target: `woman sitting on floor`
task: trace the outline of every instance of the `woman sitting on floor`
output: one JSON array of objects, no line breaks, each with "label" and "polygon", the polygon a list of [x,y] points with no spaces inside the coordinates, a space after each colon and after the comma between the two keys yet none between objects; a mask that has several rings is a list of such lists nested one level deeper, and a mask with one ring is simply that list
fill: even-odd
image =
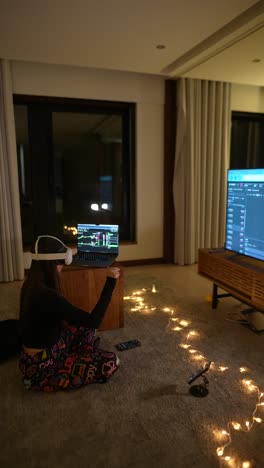
[{"label": "woman sitting on floor", "polygon": [[119,269],[110,267],[105,284],[98,302],[90,314],[70,304],[62,295],[60,279],[60,274],[64,263],[70,264],[72,260],[72,251],[68,248],[57,238],[50,236],[41,236],[37,238],[33,251],[31,267],[22,287],[20,301],[20,330],[22,338],[23,348],[19,362],[19,367],[22,373],[24,385],[29,389],[38,390],[49,392],[64,389],[78,388],[89,383],[101,383],[107,381],[112,374],[118,369],[119,360],[115,353],[102,350],[98,348],[99,338],[95,338],[96,331],[104,317],[112,295],[119,274]]}]

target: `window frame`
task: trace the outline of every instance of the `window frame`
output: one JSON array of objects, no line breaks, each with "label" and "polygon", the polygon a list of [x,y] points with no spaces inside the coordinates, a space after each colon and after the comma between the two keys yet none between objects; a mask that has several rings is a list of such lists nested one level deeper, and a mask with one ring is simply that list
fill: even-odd
[{"label": "window frame", "polygon": [[[135,178],[136,170],[135,139],[135,125],[136,103],[108,101],[85,99],[65,98],[45,96],[19,95],[13,94],[13,106],[22,105],[27,106],[29,147],[30,155],[37,155],[36,160],[31,157],[31,178],[33,182],[32,192],[34,227],[35,236],[47,228],[45,220],[41,220],[41,211],[48,210],[48,214],[51,225],[55,215],[54,208],[54,185],[52,179],[53,152],[52,139],[52,112],[59,112],[116,114],[122,116],[122,166],[123,170],[122,179],[122,185],[128,188],[122,195],[123,199],[122,215],[124,226],[120,226],[120,241],[124,243],[136,243],[136,202],[135,198],[136,188],[136,182]],[[36,115],[43,119],[42,125],[47,127],[41,129],[41,135],[46,136],[41,150],[36,150],[40,145],[37,134],[32,130],[36,128]],[[46,189],[46,197],[44,194],[42,203],[39,203],[41,186]],[[44,155],[49,154],[49,158],[48,162],[44,161]],[[40,181],[40,187],[35,180],[37,177]],[[47,187],[47,180],[49,180],[49,187]],[[28,246],[24,241],[24,247]]]},{"label": "window frame", "polygon": [[[237,154],[235,137],[239,138],[240,145],[242,145],[241,139],[247,135],[244,131],[240,131],[239,133],[235,133],[234,126],[239,123],[243,123],[246,127],[251,122],[255,122],[259,124],[264,125],[264,113],[254,112],[236,111],[232,111],[231,116],[231,124],[230,147],[230,169],[243,168],[252,168],[256,167],[259,168],[259,164],[255,165],[255,164],[252,160],[245,164],[245,160],[240,161],[239,168],[237,163],[238,159]],[[261,167],[264,167],[264,157],[263,159],[263,164],[261,161]],[[263,144],[264,138],[262,142]]]}]

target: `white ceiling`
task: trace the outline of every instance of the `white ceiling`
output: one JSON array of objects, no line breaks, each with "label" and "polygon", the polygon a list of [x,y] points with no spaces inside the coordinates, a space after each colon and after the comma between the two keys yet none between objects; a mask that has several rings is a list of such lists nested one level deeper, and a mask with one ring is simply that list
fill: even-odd
[{"label": "white ceiling", "polygon": [[[0,0],[0,57],[17,60],[127,71],[159,75],[172,78],[182,76],[264,86],[264,1],[246,0],[190,0],[77,0],[22,0]],[[159,44],[166,45],[165,49],[156,49]],[[251,62],[258,58],[260,62]]]}]

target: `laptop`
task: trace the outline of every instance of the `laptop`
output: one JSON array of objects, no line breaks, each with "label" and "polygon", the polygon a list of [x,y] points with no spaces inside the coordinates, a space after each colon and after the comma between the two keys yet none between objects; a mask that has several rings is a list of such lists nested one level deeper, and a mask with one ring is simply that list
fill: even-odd
[{"label": "laptop", "polygon": [[113,264],[117,257],[119,252],[119,225],[101,224],[77,224],[77,254],[73,256],[72,266],[96,267],[101,268],[109,267]]}]

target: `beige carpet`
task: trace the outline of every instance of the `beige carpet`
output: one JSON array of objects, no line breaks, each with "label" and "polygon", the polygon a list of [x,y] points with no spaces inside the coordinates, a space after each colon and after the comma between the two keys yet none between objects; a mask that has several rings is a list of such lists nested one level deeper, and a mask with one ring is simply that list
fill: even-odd
[{"label": "beige carpet", "polygon": [[[232,442],[223,455],[236,459],[234,463],[221,460],[216,456],[216,449],[228,440],[226,436],[216,437],[220,430],[227,430],[228,421],[236,421],[246,428],[245,421],[250,421],[257,399],[257,389],[249,392],[242,383],[242,379],[249,379],[264,391],[264,368],[263,363],[264,335],[258,335],[235,321],[244,305],[231,298],[222,299],[214,312],[205,298],[211,291],[211,284],[197,275],[196,267],[156,266],[125,268],[125,295],[130,296],[137,290],[145,288],[146,292],[142,291],[142,307],[152,308],[134,311],[135,301],[125,299],[125,327],[119,330],[100,332],[102,344],[106,349],[114,349],[114,344],[130,339],[140,339],[142,347],[120,353],[121,367],[108,384],[94,385],[75,391],[53,394],[40,394],[26,391],[21,383],[15,358],[1,365],[0,401],[1,427],[0,466],[4,468],[14,467],[29,468],[149,468],[241,466],[241,461],[251,461],[255,467],[264,467],[264,423],[255,422],[250,432],[232,431]],[[0,319],[17,317],[20,283],[0,284]],[[188,379],[207,359],[215,362],[206,375],[209,381],[209,395],[204,398],[194,398],[189,392]],[[205,360],[197,361],[181,344],[192,344],[197,354],[202,354]],[[259,406],[255,416],[264,419],[264,408]],[[194,329],[200,336],[187,339],[187,335]],[[179,322],[184,319],[190,322],[185,328]],[[243,375],[238,369],[242,366],[248,369]],[[173,314],[162,309],[167,307],[174,310]],[[158,293],[150,292],[154,283]],[[224,371],[220,371],[220,366],[229,367]],[[179,325],[181,330],[171,330]],[[180,318],[176,322],[170,318]]]}]

